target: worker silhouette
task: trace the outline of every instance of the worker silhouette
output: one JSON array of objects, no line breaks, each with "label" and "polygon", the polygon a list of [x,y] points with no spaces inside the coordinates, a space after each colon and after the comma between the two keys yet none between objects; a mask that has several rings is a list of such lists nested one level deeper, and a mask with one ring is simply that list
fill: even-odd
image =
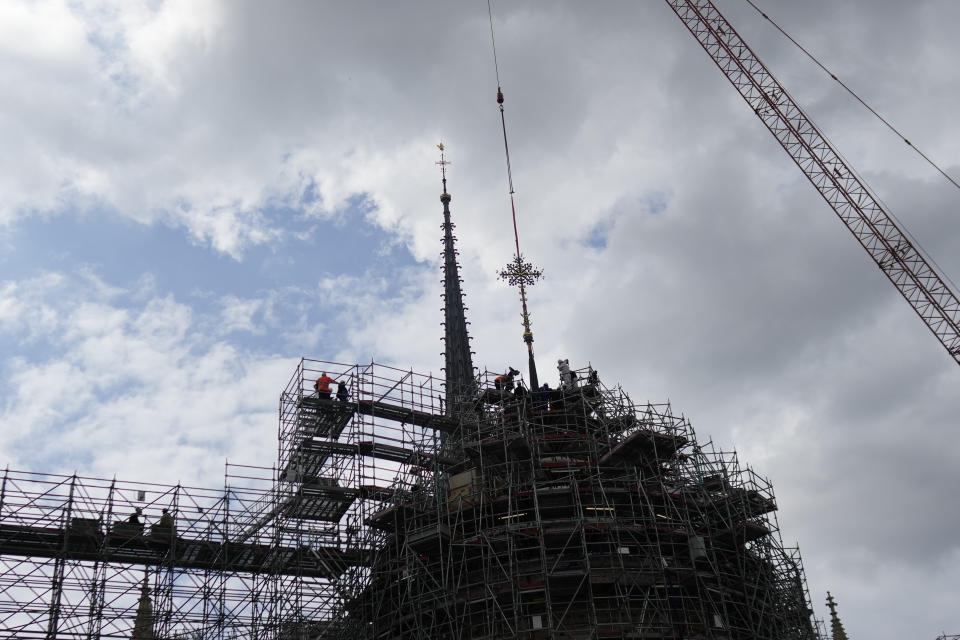
[{"label": "worker silhouette", "polygon": [[506,391],[513,391],[515,384],[515,377],[521,372],[508,366],[508,373],[498,376],[494,380],[494,387],[499,390]]},{"label": "worker silhouette", "polygon": [[320,376],[316,381],[314,387],[317,393],[319,399],[326,400],[330,400],[331,394],[330,385],[336,381],[327,375],[326,372],[321,372]]},{"label": "worker silhouette", "polygon": [[336,395],[338,401],[342,403],[347,402],[349,398],[349,394],[348,389],[346,383],[341,380],[337,382],[337,386]]},{"label": "worker silhouette", "polygon": [[161,516],[157,524],[160,528],[172,529],[174,524],[174,520],[168,509],[164,508],[162,512]]},{"label": "worker silhouette", "polygon": [[514,393],[514,397],[518,403],[523,404],[526,400],[529,394],[527,389],[523,386],[522,382],[516,384],[516,389]]},{"label": "worker silhouette", "polygon": [[534,403],[532,408],[536,411],[545,411],[549,410],[550,402],[552,391],[548,383],[545,382],[537,389],[532,390],[532,395]]}]

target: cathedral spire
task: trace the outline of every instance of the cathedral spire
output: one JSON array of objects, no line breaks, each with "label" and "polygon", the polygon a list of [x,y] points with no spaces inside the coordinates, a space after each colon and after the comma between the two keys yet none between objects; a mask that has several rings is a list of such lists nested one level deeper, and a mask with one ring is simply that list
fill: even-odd
[{"label": "cathedral spire", "polygon": [[155,640],[154,629],[154,618],[148,583],[149,573],[145,571],[136,615],[131,640]]},{"label": "cathedral spire", "polygon": [[444,146],[441,142],[438,146],[441,153],[441,159],[437,164],[441,167],[443,190],[441,196],[444,220],[442,226],[443,231],[444,311],[444,326],[446,390],[447,413],[456,413],[459,402],[456,398],[468,395],[472,396],[475,389],[475,381],[463,297],[455,241],[449,205],[451,197],[447,190],[445,169],[449,162],[445,160]]},{"label": "cathedral spire", "polygon": [[828,590],[827,600],[827,604],[830,611],[831,620],[830,623],[832,640],[848,640],[848,636],[846,634],[842,624],[837,614],[836,609],[837,604],[830,592]]}]

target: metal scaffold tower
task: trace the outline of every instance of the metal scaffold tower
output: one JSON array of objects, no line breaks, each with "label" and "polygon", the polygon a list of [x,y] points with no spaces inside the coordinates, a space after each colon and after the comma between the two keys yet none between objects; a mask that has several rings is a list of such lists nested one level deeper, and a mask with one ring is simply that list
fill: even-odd
[{"label": "metal scaffold tower", "polygon": [[[394,497],[412,474],[421,472],[437,430],[452,429],[452,423],[439,410],[442,380],[373,364],[349,367],[303,361],[281,396],[278,463],[270,468],[228,464],[224,488],[214,489],[5,470],[0,485],[0,638],[306,638],[336,618],[366,580],[376,541],[364,521]],[[349,384],[350,401],[323,400],[309,387],[319,365]]]},{"label": "metal scaffold tower", "polygon": [[464,412],[441,448],[440,439],[426,432],[412,455],[419,461],[396,478],[394,497],[365,518],[363,530],[371,556],[365,579],[355,585],[327,632],[316,637],[409,638],[733,638],[772,639],[824,637],[819,623],[813,620],[798,551],[782,546],[775,516],[776,505],[769,483],[738,463],[736,455],[697,443],[690,423],[663,405],[634,405],[621,389],[605,387],[594,370],[575,371],[569,384],[556,391],[532,394],[497,387],[490,373],[479,376],[472,410]]}]

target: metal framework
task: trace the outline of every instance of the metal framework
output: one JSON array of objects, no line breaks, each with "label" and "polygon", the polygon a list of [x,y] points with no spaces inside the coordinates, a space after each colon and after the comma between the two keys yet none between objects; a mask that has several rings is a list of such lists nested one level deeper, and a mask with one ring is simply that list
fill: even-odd
[{"label": "metal framework", "polygon": [[578,381],[556,392],[518,394],[496,387],[491,373],[478,377],[478,396],[461,399],[461,406],[471,405],[446,438],[423,432],[408,460],[413,461],[397,478],[394,496],[363,520],[371,556],[369,568],[322,637],[395,638],[688,638],[812,639],[824,637],[821,624],[813,619],[798,552],[781,545],[775,514],[776,506],[769,483],[739,464],[735,454],[698,444],[688,420],[674,415],[668,405],[634,405],[620,387],[605,388],[593,370],[579,371]]},{"label": "metal framework", "polygon": [[871,257],[956,361],[960,365],[960,300],[937,271],[920,252],[904,230],[884,208],[755,54],[710,0],[666,0],[670,6],[712,59]]},{"label": "metal framework", "polygon": [[[605,386],[591,369],[580,370],[578,382],[551,393],[525,394],[497,388],[490,373],[478,375],[475,392],[457,402],[470,409],[453,418],[441,410],[441,379],[373,364],[348,366],[304,359],[280,397],[278,463],[270,468],[229,465],[223,490],[5,471],[0,492],[0,638],[131,638],[137,623],[158,638],[631,638],[824,639],[822,624],[813,619],[799,554],[780,541],[771,484],[740,464],[735,454],[697,443],[692,427],[666,405],[634,405],[622,388]],[[319,398],[311,386],[321,371],[348,384],[347,400]],[[148,622],[136,614],[146,586],[152,608]],[[137,508],[143,509],[143,525],[125,521]],[[174,515],[173,524],[159,524],[163,507]]]},{"label": "metal framework", "polygon": [[[239,632],[259,634],[264,619],[276,616],[269,608],[277,606],[271,576],[301,563],[292,558],[296,549],[280,547],[262,535],[245,543],[231,542],[241,515],[270,492],[238,486],[215,491],[191,487],[23,472],[7,469],[3,474],[0,501],[0,638],[130,638],[143,586],[151,591],[154,607],[149,624],[161,638],[188,638],[187,630],[203,632],[202,637],[241,637]],[[161,509],[167,509],[176,516],[174,525],[160,525]],[[151,524],[127,521],[137,508]],[[207,636],[205,630],[218,628],[220,636]]]}]

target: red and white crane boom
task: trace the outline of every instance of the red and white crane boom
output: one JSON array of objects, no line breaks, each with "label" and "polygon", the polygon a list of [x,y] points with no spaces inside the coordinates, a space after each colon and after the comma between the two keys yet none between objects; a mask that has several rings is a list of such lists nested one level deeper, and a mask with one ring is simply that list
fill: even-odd
[{"label": "red and white crane boom", "polygon": [[903,229],[870,192],[710,0],[666,0],[669,5],[705,50],[880,268],[923,320],[956,362],[960,365],[960,301],[945,280],[920,252]]}]

